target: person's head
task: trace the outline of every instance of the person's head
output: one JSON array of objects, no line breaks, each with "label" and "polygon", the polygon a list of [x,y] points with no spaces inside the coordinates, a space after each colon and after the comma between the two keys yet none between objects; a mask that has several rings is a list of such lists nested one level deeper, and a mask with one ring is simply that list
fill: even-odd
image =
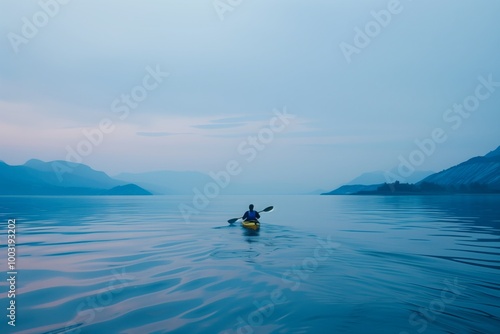
[{"label": "person's head", "polygon": [[250,211],[253,211],[254,207],[253,203],[252,205],[251,203],[249,206]]}]

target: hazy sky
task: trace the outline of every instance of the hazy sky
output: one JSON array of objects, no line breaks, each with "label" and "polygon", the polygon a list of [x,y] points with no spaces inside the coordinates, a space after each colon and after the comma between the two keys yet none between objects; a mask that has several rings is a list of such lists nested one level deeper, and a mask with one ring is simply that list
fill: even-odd
[{"label": "hazy sky", "polygon": [[[32,157],[47,160],[66,159],[69,149],[86,153],[80,155],[82,162],[110,174],[156,170],[192,170],[206,172],[224,170],[229,161],[238,161],[243,171],[237,176],[241,181],[264,180],[307,184],[314,188],[330,189],[367,171],[385,170],[398,165],[400,156],[414,161],[417,169],[438,171],[476,155],[484,154],[500,145],[500,2],[496,0],[472,1],[351,1],[238,0],[204,1],[82,1],[6,1],[0,1],[0,159],[10,164],[21,164]],[[418,147],[415,141],[431,138],[434,130],[434,145],[427,141],[427,154],[413,153]],[[275,119],[276,113],[285,111],[294,117]]]}]

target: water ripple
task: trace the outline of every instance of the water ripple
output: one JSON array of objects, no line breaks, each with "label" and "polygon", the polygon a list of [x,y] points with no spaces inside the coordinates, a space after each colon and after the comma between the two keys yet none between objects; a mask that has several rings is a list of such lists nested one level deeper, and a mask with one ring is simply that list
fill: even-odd
[{"label": "water ripple", "polygon": [[[226,224],[228,208],[241,209],[241,198],[221,196],[202,217],[195,217],[192,224],[185,224],[178,212],[178,203],[186,198],[158,196],[153,198],[85,197],[63,198],[2,198],[1,208],[18,218],[19,240],[17,301],[20,306],[17,333],[233,333],[237,332],[282,333],[338,332],[343,333],[417,333],[424,320],[427,325],[427,333],[496,333],[499,323],[500,271],[499,197],[421,198],[283,196],[266,199],[277,207],[304,208],[305,213],[282,210],[262,217],[262,229],[257,233]],[[424,318],[425,311],[441,305],[443,309]],[[7,305],[6,294],[0,296],[0,304]],[[2,280],[0,287],[5,291],[8,282]]]}]

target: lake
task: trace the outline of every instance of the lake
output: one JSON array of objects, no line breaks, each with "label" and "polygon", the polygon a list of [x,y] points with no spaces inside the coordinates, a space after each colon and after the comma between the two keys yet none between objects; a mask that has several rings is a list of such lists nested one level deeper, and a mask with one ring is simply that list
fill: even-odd
[{"label": "lake", "polygon": [[[179,210],[179,204],[193,205],[190,196],[102,197],[0,197],[1,235],[0,264],[5,277],[0,282],[1,333],[344,333],[500,333],[500,195],[412,196],[389,197],[369,196],[221,196],[212,200],[203,212],[184,219]],[[8,325],[9,290],[7,260],[7,224],[9,219],[16,219],[16,238],[15,327]],[[251,202],[258,210],[274,204],[275,211],[262,214],[260,232],[252,232],[226,221],[242,215]]]}]

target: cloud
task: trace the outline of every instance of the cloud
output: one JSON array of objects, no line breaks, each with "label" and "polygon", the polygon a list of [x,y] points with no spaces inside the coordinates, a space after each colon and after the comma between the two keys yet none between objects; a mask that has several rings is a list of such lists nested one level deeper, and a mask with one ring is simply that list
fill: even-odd
[{"label": "cloud", "polygon": [[262,121],[266,119],[261,115],[240,115],[242,116],[224,117],[226,118],[215,119],[210,122],[214,123],[238,123],[245,122]]},{"label": "cloud", "polygon": [[136,135],[140,136],[153,137],[161,137],[166,136],[177,135],[178,133],[160,132],[146,132],[142,131],[140,132],[136,132]]},{"label": "cloud", "polygon": [[256,125],[260,125],[268,123],[270,117],[274,117],[274,115],[265,115],[262,114],[258,115],[239,115],[217,118],[212,119],[208,120],[206,124],[195,125],[191,126],[198,129],[204,129],[208,130],[215,129],[227,129],[243,127],[250,128]]},{"label": "cloud", "polygon": [[246,124],[244,123],[231,123],[227,124],[208,124],[196,125],[192,126],[192,127],[200,129],[222,129],[240,127]]}]

